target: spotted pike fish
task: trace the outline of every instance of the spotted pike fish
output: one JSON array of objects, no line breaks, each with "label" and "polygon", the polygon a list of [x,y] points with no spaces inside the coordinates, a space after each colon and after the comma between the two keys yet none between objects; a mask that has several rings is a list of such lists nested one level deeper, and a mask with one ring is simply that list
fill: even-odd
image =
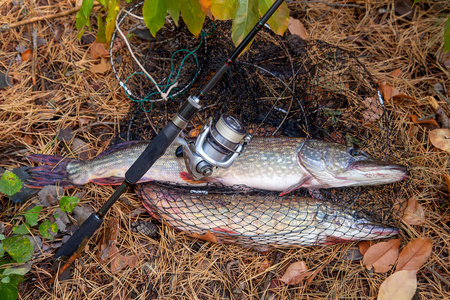
[{"label": "spotted pike fish", "polygon": [[[172,144],[165,153],[142,178],[139,182],[158,181],[169,182],[181,184],[186,183],[193,185],[204,185],[210,182],[220,183],[226,186],[243,185],[252,188],[279,191],[283,195],[301,187],[316,189],[321,188],[386,184],[406,179],[407,175],[405,167],[376,160],[361,151],[353,149],[349,150],[345,145],[317,140],[297,138],[259,138],[255,137],[247,148],[228,169],[217,168],[212,176],[197,180],[187,172],[184,159],[175,156],[177,144]],[[116,185],[123,182],[125,173],[147,146],[149,142],[126,142],[112,147],[91,160],[83,161],[46,155],[35,154],[28,157],[31,161],[46,163],[45,165],[28,169],[29,178],[25,179],[25,184],[29,187],[39,188],[47,185],[56,184],[66,188],[85,184],[89,182],[105,185]]]},{"label": "spotted pike fish", "polygon": [[326,245],[353,241],[378,239],[392,236],[398,233],[397,228],[387,226],[371,221],[369,217],[361,213],[327,202],[310,198],[304,198],[290,195],[281,197],[273,194],[200,194],[193,191],[182,191],[146,184],[138,189],[138,196],[142,199],[144,207],[155,217],[177,229],[186,232],[195,237],[221,243],[231,243],[264,251],[270,246],[285,247],[320,245]]}]

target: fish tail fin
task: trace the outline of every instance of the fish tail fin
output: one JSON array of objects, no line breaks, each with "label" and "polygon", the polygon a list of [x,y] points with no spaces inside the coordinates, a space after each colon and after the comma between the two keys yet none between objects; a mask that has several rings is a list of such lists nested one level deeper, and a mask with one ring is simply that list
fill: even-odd
[{"label": "fish tail fin", "polygon": [[74,187],[74,184],[70,182],[66,168],[70,162],[75,161],[75,159],[65,158],[57,156],[37,154],[33,154],[26,157],[31,161],[36,162],[45,163],[45,165],[34,167],[30,167],[25,170],[25,174],[23,174],[21,179],[25,186],[32,188],[41,188],[47,185],[58,185],[64,188],[69,188]]}]

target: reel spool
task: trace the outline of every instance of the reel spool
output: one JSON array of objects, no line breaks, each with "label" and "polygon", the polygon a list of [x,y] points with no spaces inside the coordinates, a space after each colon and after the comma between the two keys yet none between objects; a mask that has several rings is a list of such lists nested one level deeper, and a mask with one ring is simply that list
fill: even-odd
[{"label": "reel spool", "polygon": [[195,142],[179,139],[180,144],[182,144],[182,152],[185,159],[186,166],[191,175],[198,179],[212,175],[214,167],[226,168],[230,167],[237,157],[243,152],[246,145],[250,142],[252,137],[247,131],[241,121],[228,114],[223,114],[214,125],[212,118],[202,128]]}]

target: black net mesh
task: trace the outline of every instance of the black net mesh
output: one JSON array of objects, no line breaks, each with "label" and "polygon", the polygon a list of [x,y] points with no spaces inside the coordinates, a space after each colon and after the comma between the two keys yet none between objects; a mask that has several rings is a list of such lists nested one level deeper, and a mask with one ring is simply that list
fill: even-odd
[{"label": "black net mesh", "polygon": [[[229,113],[240,119],[254,136],[278,136],[314,138],[356,146],[372,156],[381,160],[404,164],[408,157],[400,133],[395,129],[396,115],[385,105],[372,77],[352,53],[321,41],[305,41],[294,35],[277,36],[265,27],[256,37],[250,49],[242,55],[213,89],[202,101],[203,108],[188,126],[187,133],[203,124],[211,117],[217,120],[222,113]],[[263,191],[243,192],[241,187],[228,188],[212,185],[193,191],[190,186],[148,184],[137,192],[154,215],[181,230],[204,235],[209,231],[220,237],[219,241],[232,241],[246,246],[289,245],[310,245],[357,239],[371,239],[384,236],[377,226],[367,232],[359,225],[360,233],[346,225],[359,218],[391,226],[398,225],[399,218],[410,195],[409,180],[387,185],[326,189],[311,191],[300,189],[282,198],[271,192]],[[141,72],[120,37],[115,35],[112,43],[111,58],[117,77],[131,98],[157,101],[135,101],[127,117],[122,122],[115,141],[151,139],[170,119],[189,94],[196,95],[213,73],[219,69],[235,48],[230,39],[231,23],[206,21],[203,34],[196,38],[189,34],[185,26],[169,24],[153,38],[147,39],[142,33],[129,37],[130,45],[141,63],[161,85],[180,67],[177,86],[170,91],[169,101],[161,101],[149,79],[134,72]],[[128,15],[120,19],[121,30],[132,33],[135,27],[143,28],[141,23]],[[319,200],[298,200],[302,197],[313,197]],[[187,57],[175,55],[182,53],[196,53]]]}]

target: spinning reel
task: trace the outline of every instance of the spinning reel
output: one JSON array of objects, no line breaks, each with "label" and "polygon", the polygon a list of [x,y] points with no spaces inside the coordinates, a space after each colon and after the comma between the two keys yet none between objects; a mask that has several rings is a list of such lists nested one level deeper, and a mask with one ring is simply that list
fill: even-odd
[{"label": "spinning reel", "polygon": [[178,141],[182,144],[183,149],[182,153],[185,160],[186,166],[191,175],[196,179],[200,179],[212,175],[214,167],[226,168],[230,167],[235,160],[244,150],[247,144],[251,141],[252,137],[246,130],[243,124],[237,119],[227,114],[223,114],[214,125],[212,118],[202,128],[196,140],[192,140],[188,141],[184,139]]}]

